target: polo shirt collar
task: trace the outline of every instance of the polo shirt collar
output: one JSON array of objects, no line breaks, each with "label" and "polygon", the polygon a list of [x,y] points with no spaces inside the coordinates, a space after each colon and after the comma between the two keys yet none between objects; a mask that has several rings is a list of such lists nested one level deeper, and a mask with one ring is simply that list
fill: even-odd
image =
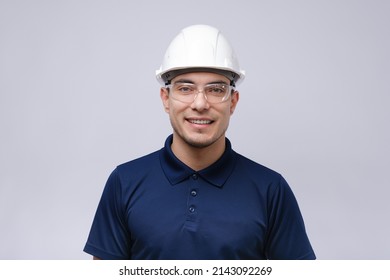
[{"label": "polo shirt collar", "polygon": [[161,166],[167,178],[172,185],[175,185],[183,181],[196,174],[210,183],[215,186],[221,188],[233,171],[236,161],[236,153],[232,150],[230,141],[226,138],[225,150],[222,156],[214,163],[208,167],[197,172],[186,165],[177,158],[172,151],[171,146],[174,135],[170,135],[165,142],[165,146],[160,151],[160,160]]}]

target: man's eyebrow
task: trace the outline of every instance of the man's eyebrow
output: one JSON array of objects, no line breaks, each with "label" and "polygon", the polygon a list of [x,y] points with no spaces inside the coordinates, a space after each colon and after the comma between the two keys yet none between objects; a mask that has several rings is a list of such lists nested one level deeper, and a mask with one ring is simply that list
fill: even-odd
[{"label": "man's eyebrow", "polygon": [[195,84],[193,81],[184,79],[182,79],[175,81],[174,84],[179,83],[184,83]]}]

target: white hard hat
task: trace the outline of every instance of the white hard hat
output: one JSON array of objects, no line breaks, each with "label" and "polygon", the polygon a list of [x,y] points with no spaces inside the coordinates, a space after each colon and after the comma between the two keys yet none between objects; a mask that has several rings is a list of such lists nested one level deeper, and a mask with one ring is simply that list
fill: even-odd
[{"label": "white hard hat", "polygon": [[184,73],[204,71],[209,72],[214,72],[228,77],[233,86],[241,82],[245,76],[245,72],[240,69],[238,61],[233,49],[225,37],[221,34],[219,30],[213,27],[206,25],[193,25],[182,30],[171,42],[166,52],[160,69],[156,71],[156,78],[162,85],[166,85],[176,76]]}]

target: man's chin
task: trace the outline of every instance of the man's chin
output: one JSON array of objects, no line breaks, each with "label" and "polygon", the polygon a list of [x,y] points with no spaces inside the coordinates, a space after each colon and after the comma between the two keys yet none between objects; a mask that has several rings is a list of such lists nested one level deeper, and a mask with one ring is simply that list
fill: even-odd
[{"label": "man's chin", "polygon": [[207,137],[204,135],[197,137],[187,137],[183,138],[184,142],[188,145],[194,148],[201,149],[207,148],[211,146],[217,142],[221,137]]}]

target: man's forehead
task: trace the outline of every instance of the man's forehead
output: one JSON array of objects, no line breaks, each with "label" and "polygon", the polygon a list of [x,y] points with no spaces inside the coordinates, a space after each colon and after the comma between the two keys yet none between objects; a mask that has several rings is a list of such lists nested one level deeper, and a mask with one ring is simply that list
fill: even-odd
[{"label": "man's forehead", "polygon": [[184,82],[195,83],[206,83],[223,82],[228,84],[231,82],[230,81],[226,76],[215,73],[209,72],[191,72],[189,73],[181,74],[175,77],[172,81],[172,83],[186,81]]}]

